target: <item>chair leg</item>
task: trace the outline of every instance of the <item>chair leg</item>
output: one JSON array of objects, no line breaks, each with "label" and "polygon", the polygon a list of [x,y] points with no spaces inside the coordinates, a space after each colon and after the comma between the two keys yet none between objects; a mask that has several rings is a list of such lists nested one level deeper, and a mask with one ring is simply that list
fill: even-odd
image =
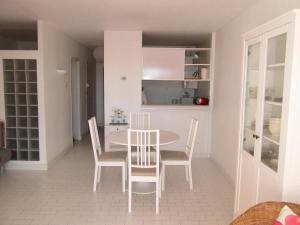
[{"label": "chair leg", "polygon": [[93,189],[94,193],[96,191],[97,181],[98,167],[98,165],[95,165],[94,178]]},{"label": "chair leg", "polygon": [[186,181],[189,182],[189,170],[188,166],[185,166],[186,177]]},{"label": "chair leg", "polygon": [[156,186],[156,214],[159,214],[159,182],[157,179]]},{"label": "chair leg", "polygon": [[162,173],[159,178],[159,198],[161,198],[162,192]]},{"label": "chair leg", "polygon": [[127,165],[128,165],[126,161],[125,166],[125,181],[129,180],[128,179],[128,169]]},{"label": "chair leg", "polygon": [[132,199],[132,185],[131,180],[129,177],[128,192],[128,210],[130,214],[131,212],[131,208],[132,206],[131,205],[132,201],[131,203]]},{"label": "chair leg", "polygon": [[189,164],[189,178],[190,186],[190,190],[193,190],[193,186],[192,175],[192,171],[191,164]]},{"label": "chair leg", "polygon": [[126,166],[124,164],[122,167],[122,191],[125,192],[125,177],[126,175],[125,176],[126,172],[125,173],[126,168],[125,170]]},{"label": "chair leg", "polygon": [[98,177],[98,181],[97,179],[98,183],[100,183],[101,175],[101,166],[99,166],[98,171],[98,176],[97,174]]},{"label": "chair leg", "polygon": [[162,165],[163,169],[162,167],[162,191],[166,190],[165,189],[165,175],[166,169],[165,171],[166,167],[165,165]]}]

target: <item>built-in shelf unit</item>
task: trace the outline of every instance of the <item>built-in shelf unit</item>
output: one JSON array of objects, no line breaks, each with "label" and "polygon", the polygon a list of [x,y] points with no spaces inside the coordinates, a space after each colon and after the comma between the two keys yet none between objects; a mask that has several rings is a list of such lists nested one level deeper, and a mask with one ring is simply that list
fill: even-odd
[{"label": "built-in shelf unit", "polygon": [[23,161],[39,161],[40,157],[39,150],[39,137],[38,114],[38,103],[37,80],[37,63],[35,59],[3,59],[3,67],[4,89],[5,104],[6,126],[6,147],[12,151],[12,160]]},{"label": "built-in shelf unit", "polygon": [[204,80],[205,81],[209,81],[210,68],[211,48],[186,48],[185,51],[184,75],[184,80],[191,80],[200,81]]},{"label": "built-in shelf unit", "polygon": [[298,168],[300,156],[299,148],[300,142],[297,134],[299,134],[300,109],[298,105],[300,93],[299,87],[299,77],[300,65],[299,61],[300,31],[299,27],[300,11],[293,11],[258,27],[246,33],[244,37],[243,106],[243,113],[241,114],[240,147],[238,154],[238,167],[236,187],[235,210],[236,216],[257,203],[268,201],[293,201],[300,198],[299,190],[300,184]]}]

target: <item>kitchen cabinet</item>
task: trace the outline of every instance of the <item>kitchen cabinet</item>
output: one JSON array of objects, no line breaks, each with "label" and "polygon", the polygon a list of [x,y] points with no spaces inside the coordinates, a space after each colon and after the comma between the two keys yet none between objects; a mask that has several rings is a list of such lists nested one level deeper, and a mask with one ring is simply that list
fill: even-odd
[{"label": "kitchen cabinet", "polygon": [[143,48],[143,79],[146,80],[184,80],[184,75],[183,73],[184,69],[184,56],[185,56],[184,52],[184,48],[152,48]]},{"label": "kitchen cabinet", "polygon": [[241,118],[240,143],[238,158],[238,167],[235,200],[235,212],[236,216],[255,204],[264,201],[287,201],[300,202],[300,189],[299,168],[295,165],[300,165],[300,142],[298,136],[300,129],[300,109],[299,104],[300,90],[299,86],[300,82],[299,74],[300,70],[300,15],[298,11],[293,11],[258,27],[244,35],[244,58],[243,107]]}]

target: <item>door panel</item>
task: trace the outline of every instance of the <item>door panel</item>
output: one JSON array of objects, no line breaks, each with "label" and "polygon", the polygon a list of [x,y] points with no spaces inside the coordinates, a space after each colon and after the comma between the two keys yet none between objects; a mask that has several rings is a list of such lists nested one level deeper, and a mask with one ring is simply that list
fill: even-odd
[{"label": "door panel", "polygon": [[272,174],[271,175],[272,171],[268,171],[268,168],[264,168],[265,166],[266,165],[261,165],[260,172],[259,184],[258,195],[258,202],[271,201],[280,201],[282,197],[281,194],[281,186],[278,178]]},{"label": "door panel", "polygon": [[263,138],[261,148],[261,162],[269,168],[278,173],[278,168],[280,144],[280,139],[282,115],[283,94],[285,65],[286,47],[287,34],[285,30],[279,29],[273,31],[266,35],[266,47],[267,45],[266,54],[266,65],[264,69],[265,74],[264,89],[264,99],[263,114],[263,121],[262,136]]},{"label": "door panel", "polygon": [[245,54],[246,55],[245,62],[245,66],[246,80],[244,94],[244,115],[242,152],[240,154],[240,172],[238,204],[237,211],[241,213],[256,203],[257,199],[258,171],[257,158],[258,135],[259,128],[258,124],[260,123],[259,117],[260,107],[260,94],[261,85],[260,87],[261,79],[260,75],[261,73],[261,40],[259,39],[254,39],[246,43],[247,48]]},{"label": "door panel", "polygon": [[241,174],[240,189],[239,212],[243,212],[247,209],[252,206],[256,203],[257,192],[258,170],[258,169],[255,162],[253,157],[246,152],[242,152]]}]

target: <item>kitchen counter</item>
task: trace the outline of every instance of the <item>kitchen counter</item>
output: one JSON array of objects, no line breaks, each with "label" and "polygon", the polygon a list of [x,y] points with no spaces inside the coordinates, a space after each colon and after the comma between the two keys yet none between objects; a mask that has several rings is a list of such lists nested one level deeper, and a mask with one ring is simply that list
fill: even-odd
[{"label": "kitchen counter", "polygon": [[210,142],[211,112],[212,106],[196,105],[175,105],[141,105],[141,110],[146,112],[150,112],[151,122],[151,128],[156,129],[169,130],[174,132],[178,134],[180,138],[177,142],[164,147],[163,149],[168,149],[181,151],[185,149],[189,131],[189,127],[191,119],[195,118],[199,120],[199,125],[195,143],[194,156],[205,157],[209,157],[210,153]]},{"label": "kitchen counter", "polygon": [[178,104],[160,105],[153,105],[147,104],[149,105],[141,105],[141,109],[150,110],[157,110],[161,109],[166,110],[194,110],[209,111],[211,108],[211,106],[207,105],[194,105],[196,104],[190,105],[182,105]]}]

